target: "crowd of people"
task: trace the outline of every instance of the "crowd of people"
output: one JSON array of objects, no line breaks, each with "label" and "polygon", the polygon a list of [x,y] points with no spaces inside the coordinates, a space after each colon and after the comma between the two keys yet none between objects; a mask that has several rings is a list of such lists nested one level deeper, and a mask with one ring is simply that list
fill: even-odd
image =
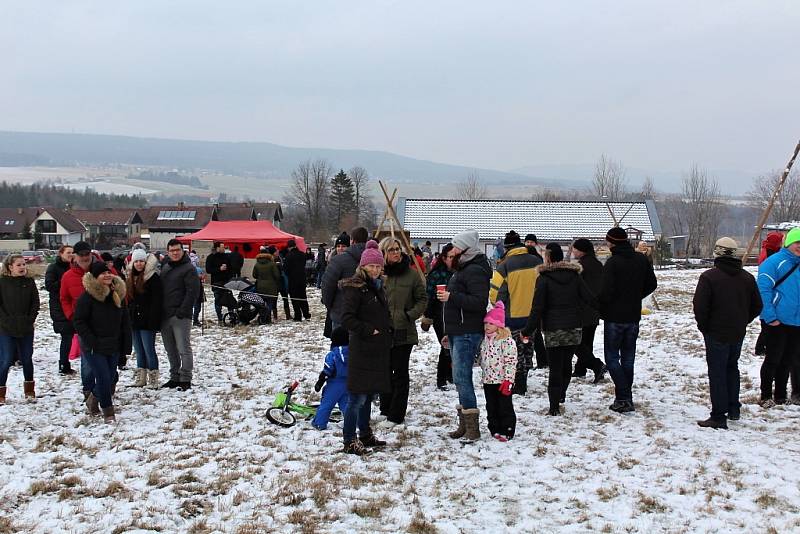
[{"label": "crowd of people", "polygon": [[[374,242],[364,227],[339,235],[330,254],[321,247],[315,260],[321,297],[327,313],[325,331],[332,345],[314,389],[322,392],[322,404],[311,424],[323,430],[335,405],[342,409],[344,452],[360,455],[387,444],[372,431],[371,410],[374,400],[380,406],[378,429],[389,430],[404,423],[408,411],[411,353],[419,341],[417,322],[425,332],[432,326],[439,346],[435,385],[442,391],[455,384],[457,426],[448,436],[469,443],[481,438],[480,414],[473,381],[473,365],[480,363],[488,433],[499,441],[511,440],[517,430],[512,395],[526,395],[528,372],[535,366],[548,369],[548,416],[560,416],[572,377],[582,377],[592,369],[594,384],[610,375],[615,393],[609,409],[621,413],[634,411],[634,372],[642,302],[658,285],[649,258],[635,249],[623,228],[610,228],[605,237],[611,256],[601,264],[589,239],[576,239],[569,248],[573,261],[565,259],[563,245],[552,242],[540,248],[535,235],[508,231],[493,264],[482,251],[477,230],[459,233],[437,253],[405,244],[393,236]],[[216,318],[222,323],[221,297],[227,282],[241,276],[244,263],[238,250],[229,252],[218,242],[201,269],[197,256],[173,238],[162,261],[138,243],[122,264],[93,252],[84,241],[63,246],[44,276],[53,328],[60,336],[59,373],[73,375],[71,362],[80,357],[80,380],[88,412],[112,423],[116,418],[113,401],[122,360],[135,351],[134,386],[186,391],[192,387],[193,360],[191,330],[203,298],[201,278],[207,276],[215,297]],[[763,328],[755,351],[766,355],[761,369],[761,407],[790,402],[787,383],[792,376],[794,399],[800,392],[795,374],[800,364],[800,253],[800,227],[785,234],[771,234],[764,243],[757,280],[743,268],[735,240],[721,237],[714,248],[714,267],[700,275],[692,304],[696,320],[705,342],[712,410],[702,427],[721,428],[740,417],[738,362],[747,325],[760,314]],[[39,292],[20,254],[6,257],[0,275],[0,405],[6,401],[8,371],[16,359],[22,364],[24,397],[35,398],[33,355],[35,321],[40,308]],[[252,271],[256,293],[267,298],[267,319],[277,319],[278,298],[283,298],[285,318],[299,321],[311,319],[306,291],[308,256],[291,239],[283,250],[262,246]],[[169,379],[161,385],[156,345],[159,332],[169,364]],[[601,318],[603,322],[603,358],[594,355],[594,337]]]}]

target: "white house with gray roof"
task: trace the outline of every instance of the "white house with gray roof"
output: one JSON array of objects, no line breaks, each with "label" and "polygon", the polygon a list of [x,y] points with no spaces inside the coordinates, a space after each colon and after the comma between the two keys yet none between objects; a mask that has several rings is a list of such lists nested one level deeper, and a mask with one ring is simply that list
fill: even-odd
[{"label": "white house with gray roof", "polygon": [[429,240],[434,251],[438,251],[458,233],[468,229],[478,230],[485,251],[490,255],[497,240],[513,229],[524,238],[527,233],[536,234],[539,243],[558,242],[565,245],[580,237],[599,243],[603,243],[607,231],[615,225],[615,217],[619,225],[633,235],[641,233],[641,239],[652,245],[661,235],[661,227],[654,201],[630,202],[564,201],[503,200],[464,200],[400,198],[397,205],[397,214],[405,230],[410,233],[411,240],[420,244]]}]

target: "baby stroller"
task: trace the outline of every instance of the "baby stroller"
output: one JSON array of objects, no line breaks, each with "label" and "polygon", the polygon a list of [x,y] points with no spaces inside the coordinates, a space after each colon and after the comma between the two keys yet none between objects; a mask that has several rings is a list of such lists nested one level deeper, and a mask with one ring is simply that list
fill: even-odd
[{"label": "baby stroller", "polygon": [[[227,313],[223,314],[223,326],[234,326],[238,324],[248,325],[257,316],[259,324],[270,324],[269,308],[265,300],[259,295],[255,293],[255,285],[245,277],[237,277],[225,284],[224,294],[220,295],[222,305],[228,309]],[[238,299],[234,297],[233,291],[238,291]]]}]

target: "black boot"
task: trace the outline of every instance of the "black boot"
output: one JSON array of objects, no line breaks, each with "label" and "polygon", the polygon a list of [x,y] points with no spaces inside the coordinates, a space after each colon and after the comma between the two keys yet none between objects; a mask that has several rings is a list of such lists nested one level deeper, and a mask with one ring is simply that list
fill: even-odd
[{"label": "black boot", "polygon": [[552,416],[556,416],[560,415],[559,403],[561,396],[561,388],[552,387],[548,387],[548,391],[549,409],[546,415]]}]

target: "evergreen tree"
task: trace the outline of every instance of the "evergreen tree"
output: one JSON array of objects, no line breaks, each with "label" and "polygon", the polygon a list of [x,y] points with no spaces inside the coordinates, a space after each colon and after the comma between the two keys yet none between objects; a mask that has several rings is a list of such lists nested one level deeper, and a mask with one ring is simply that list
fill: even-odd
[{"label": "evergreen tree", "polygon": [[341,230],[342,223],[346,216],[354,212],[356,208],[354,186],[352,181],[348,175],[342,170],[331,178],[330,191],[330,217],[332,229],[337,232]]}]

